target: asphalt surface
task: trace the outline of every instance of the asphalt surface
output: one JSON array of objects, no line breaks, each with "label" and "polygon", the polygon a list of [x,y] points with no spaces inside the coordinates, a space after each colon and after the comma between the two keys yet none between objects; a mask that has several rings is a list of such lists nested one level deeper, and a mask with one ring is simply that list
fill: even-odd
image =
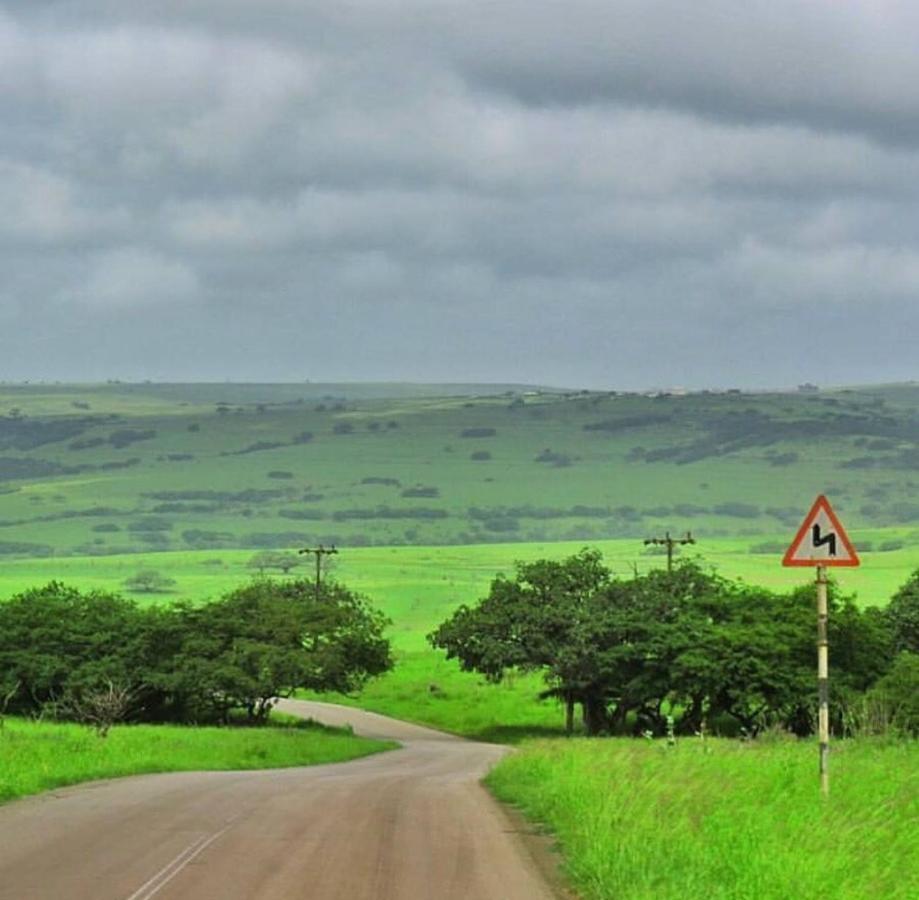
[{"label": "asphalt surface", "polygon": [[57,790],[0,807],[0,899],[5,900],[238,900],[294,900],[548,900],[555,896],[514,825],[478,782],[507,748],[465,740],[362,711],[324,704],[285,700],[283,710],[333,724],[350,723],[358,734],[401,741],[403,748],[348,763],[272,771],[175,773],[110,780]]}]

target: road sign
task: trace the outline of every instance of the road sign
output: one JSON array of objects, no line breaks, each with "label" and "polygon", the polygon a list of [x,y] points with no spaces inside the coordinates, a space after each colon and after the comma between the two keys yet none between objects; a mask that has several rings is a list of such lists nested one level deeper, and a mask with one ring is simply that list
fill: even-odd
[{"label": "road sign", "polygon": [[825,496],[820,495],[809,512],[783,559],[783,566],[837,566],[854,567],[860,565],[860,560],[844,529]]}]

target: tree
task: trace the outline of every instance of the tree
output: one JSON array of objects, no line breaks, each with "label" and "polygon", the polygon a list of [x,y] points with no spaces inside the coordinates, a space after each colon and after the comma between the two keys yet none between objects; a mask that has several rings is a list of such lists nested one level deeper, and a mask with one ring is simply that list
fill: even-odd
[{"label": "tree", "polygon": [[164,575],[154,570],[141,570],[123,581],[123,587],[127,590],[134,593],[168,593],[177,583],[175,579]]},{"label": "tree", "polygon": [[901,733],[919,736],[919,655],[905,651],[899,654],[889,672],[881,678],[868,694],[868,700],[883,706],[890,724]]},{"label": "tree", "polygon": [[[630,579],[613,579],[595,551],[586,550],[562,562],[543,561],[518,566],[515,579],[496,578],[488,595],[474,607],[463,606],[428,637],[434,646],[444,649],[466,670],[477,671],[496,682],[512,669],[542,671],[548,685],[544,694],[565,700],[569,732],[574,704],[580,704],[587,733],[642,731],[664,732],[669,715],[679,714],[678,727],[685,731],[699,730],[703,722],[729,719],[752,734],[770,723],[780,723],[802,735],[812,732],[815,709],[813,587],[785,595],[728,581],[685,561],[669,572],[658,571]],[[830,585],[831,643],[834,649],[834,690],[841,694],[863,691],[888,669],[890,635],[878,610],[862,611]]]},{"label": "tree", "polygon": [[919,655],[919,569],[916,569],[908,580],[894,595],[887,608],[887,617],[893,632],[894,645],[897,651],[907,651]]},{"label": "tree", "polygon": [[446,650],[448,658],[457,658],[463,670],[479,672],[492,681],[500,681],[508,670],[543,670],[550,685],[546,695],[556,695],[566,703],[566,727],[572,728],[574,703],[581,702],[590,733],[600,730],[599,709],[580,670],[582,661],[577,649],[584,646],[577,631],[585,625],[588,602],[611,577],[597,551],[586,549],[562,562],[543,560],[532,563],[518,563],[514,580],[500,576],[492,582],[490,593],[476,607],[462,606],[428,638],[432,645]]},{"label": "tree", "polygon": [[131,601],[103,592],[83,593],[56,581],[44,587],[27,591],[0,605],[0,684],[17,687],[8,700],[10,712],[22,714],[39,714],[48,709],[63,711],[71,698],[102,688],[109,682],[123,686],[140,695],[143,678],[143,666],[150,650],[145,645],[143,624],[146,614]]},{"label": "tree", "polygon": [[325,582],[318,598],[312,580],[275,582],[262,578],[211,603],[195,606],[188,604],[141,609],[132,601],[100,592],[84,593],[56,582],[0,603],[0,702],[14,714],[48,714],[90,723],[102,733],[123,717],[151,721],[227,721],[233,711],[242,710],[254,722],[264,722],[277,696],[287,696],[299,688],[344,692],[356,691],[370,678],[393,667],[390,646],[383,634],[388,622],[366,599],[337,584]]},{"label": "tree", "polygon": [[182,605],[178,607],[180,646],[156,682],[170,697],[169,704],[187,718],[227,720],[232,710],[241,709],[252,722],[264,722],[277,697],[289,696],[298,688],[346,693],[359,689],[368,679],[391,669],[393,664],[389,643],[382,635],[388,621],[362,597],[337,584],[325,582],[318,598],[312,581],[302,580],[279,582],[263,579],[225,595],[221,600],[201,606]]},{"label": "tree", "polygon": [[263,572],[267,569],[278,569],[286,575],[293,569],[301,565],[302,559],[298,554],[287,552],[266,550],[253,555],[247,563],[248,567]]}]

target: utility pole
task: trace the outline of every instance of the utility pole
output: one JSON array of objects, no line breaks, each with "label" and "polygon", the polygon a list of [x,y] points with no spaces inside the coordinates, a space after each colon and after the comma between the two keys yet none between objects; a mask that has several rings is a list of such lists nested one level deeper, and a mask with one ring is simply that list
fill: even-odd
[{"label": "utility pole", "polygon": [[316,561],[316,574],[315,579],[316,597],[319,598],[321,586],[322,560],[324,556],[338,555],[338,551],[333,544],[329,549],[320,544],[315,548],[304,548],[299,551],[300,555],[307,554],[311,554],[315,555]]},{"label": "utility pole", "polygon": [[668,530],[663,538],[649,538],[644,540],[644,545],[665,545],[667,549],[667,569],[669,574],[672,570],[674,547],[678,545],[696,544],[695,540],[688,530],[684,538],[672,538]]}]

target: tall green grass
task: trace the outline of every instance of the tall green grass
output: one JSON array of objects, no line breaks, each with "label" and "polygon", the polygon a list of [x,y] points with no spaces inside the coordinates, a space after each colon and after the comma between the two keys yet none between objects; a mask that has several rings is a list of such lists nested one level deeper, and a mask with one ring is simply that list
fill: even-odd
[{"label": "tall green grass", "polygon": [[621,739],[534,741],[503,761],[486,780],[499,799],[518,805],[527,815],[548,826],[558,837],[567,872],[584,898],[746,900],[910,900],[919,896],[919,744],[860,741],[837,744],[832,757],[832,794],[827,800],[819,795],[816,748],[809,742],[775,742],[681,741],[676,747]]},{"label": "tall green grass", "polygon": [[159,772],[197,770],[241,770],[301,766],[345,761],[395,747],[395,743],[359,738],[343,730],[327,728],[312,723],[261,728],[226,728],[134,725],[117,726],[103,739],[86,726],[7,719],[0,729],[0,802],[66,785],[103,778]]}]

